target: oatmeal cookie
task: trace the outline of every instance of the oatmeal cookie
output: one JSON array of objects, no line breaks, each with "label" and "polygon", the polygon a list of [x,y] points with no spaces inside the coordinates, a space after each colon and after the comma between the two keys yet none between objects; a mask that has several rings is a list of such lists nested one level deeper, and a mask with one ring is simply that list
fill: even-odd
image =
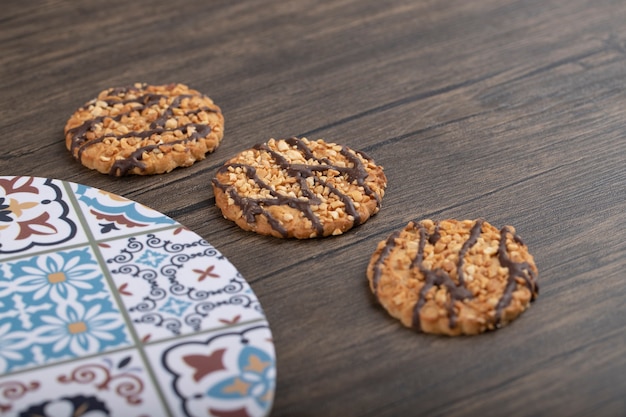
[{"label": "oatmeal cookie", "polygon": [[367,268],[367,276],[370,288],[384,308],[404,325],[426,333],[443,334],[452,336],[477,334],[504,326],[519,316],[538,295],[537,270],[533,257],[512,226],[506,226],[499,230],[484,220],[444,220],[439,222],[424,220],[420,222],[410,222],[403,230],[397,231],[377,245]]},{"label": "oatmeal cookie", "polygon": [[212,182],[217,205],[221,210],[224,217],[233,221],[243,229],[281,238],[295,238],[302,239],[342,234],[353,227],[363,223],[379,211],[386,186],[386,178],[382,168],[363,152],[353,150],[348,147],[326,142],[321,139],[312,142],[305,138],[292,137],[288,139],[272,139],[240,153],[228,161],[218,171]]},{"label": "oatmeal cookie", "polygon": [[215,150],[223,137],[224,119],[220,109],[210,98],[182,84],[175,84],[156,86],[144,84],[136,84],[125,88],[112,88],[102,91],[97,97],[88,102],[71,116],[64,129],[67,148],[78,161],[88,168],[115,176],[121,176],[129,174],[146,175],[170,172],[173,168],[191,166],[195,161],[204,159],[206,154]]}]

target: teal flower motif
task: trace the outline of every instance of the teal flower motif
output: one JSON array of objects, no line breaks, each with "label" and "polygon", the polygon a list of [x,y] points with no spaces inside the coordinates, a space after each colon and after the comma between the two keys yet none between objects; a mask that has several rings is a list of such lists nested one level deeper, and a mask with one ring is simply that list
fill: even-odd
[{"label": "teal flower motif", "polygon": [[207,395],[211,397],[222,399],[230,399],[253,398],[256,403],[263,409],[267,409],[271,403],[275,382],[275,366],[274,359],[268,354],[262,350],[251,346],[247,346],[242,349],[238,359],[239,374],[229,377],[213,386],[208,390]]},{"label": "teal flower motif", "polygon": [[92,281],[100,282],[101,272],[96,261],[92,257],[88,249],[84,249],[39,256],[27,261],[16,263],[12,268],[18,290],[23,293],[32,293],[33,300],[40,300],[48,296],[57,301],[76,298],[79,292],[89,291],[94,289]]},{"label": "teal flower motif", "polygon": [[142,255],[137,261],[138,262],[154,268],[158,267],[161,262],[168,256],[151,250],[146,250]]},{"label": "teal flower motif", "polygon": [[55,316],[49,315],[40,317],[42,323],[36,330],[36,339],[39,343],[44,345],[44,352],[47,357],[80,356],[99,352],[108,346],[117,346],[126,341],[125,326],[118,311],[103,311],[103,306],[99,303],[87,309],[79,304],[58,309]]},{"label": "teal flower motif", "polygon": [[191,303],[180,300],[173,298],[169,298],[165,304],[159,310],[173,315],[180,317],[185,311],[188,307],[192,305]]},{"label": "teal flower motif", "polygon": [[0,375],[12,369],[17,364],[22,364],[25,360],[24,349],[27,347],[29,342],[27,333],[23,332],[11,332],[11,323],[8,323],[0,325]]}]

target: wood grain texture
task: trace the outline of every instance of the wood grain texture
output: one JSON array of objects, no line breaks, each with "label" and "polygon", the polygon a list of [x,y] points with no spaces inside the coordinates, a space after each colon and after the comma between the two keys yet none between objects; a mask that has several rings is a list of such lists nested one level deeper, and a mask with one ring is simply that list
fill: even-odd
[{"label": "wood grain texture", "polygon": [[[607,416],[626,415],[626,97],[626,3],[620,0],[500,0],[280,1],[276,0],[183,2],[110,0],[106,2],[13,0],[3,3],[0,37],[0,175],[32,175],[74,181],[120,194],[170,215],[214,244],[246,277],[260,299],[272,327],[278,357],[278,383],[273,412],[274,416]],[[474,338],[446,338],[421,335],[401,327],[376,304],[367,287],[365,268],[376,243],[412,219],[479,218],[498,226],[512,223],[536,256],[541,294],[531,308],[509,327]],[[209,180],[228,157],[268,138],[295,135],[322,138],[368,152],[385,170],[389,183],[380,214],[343,236],[309,241],[285,241],[246,233],[222,218],[215,206]],[[62,128],[72,112],[104,88],[138,82],[156,83],[183,82],[211,96],[226,115],[226,133],[221,147],[203,162],[159,176],[115,179],[87,170],[74,161],[64,146]]]}]

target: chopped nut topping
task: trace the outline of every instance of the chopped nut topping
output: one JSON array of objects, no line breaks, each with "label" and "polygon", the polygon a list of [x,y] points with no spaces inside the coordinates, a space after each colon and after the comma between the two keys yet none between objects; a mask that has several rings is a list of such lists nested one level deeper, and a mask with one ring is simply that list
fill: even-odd
[{"label": "chopped nut topping", "polygon": [[410,222],[404,229],[393,234],[386,240],[380,242],[370,261],[367,272],[370,287],[385,308],[405,325],[425,332],[452,335],[481,333],[507,324],[521,314],[538,294],[536,282],[537,270],[533,258],[508,225],[499,230],[484,221],[467,221],[446,220],[438,222],[426,220],[420,222]]},{"label": "chopped nut topping", "polygon": [[[167,172],[178,166],[188,166],[205,157],[206,153],[213,151],[219,144],[223,135],[223,117],[219,108],[210,98],[181,84],[176,84],[165,86],[153,86],[140,84],[125,88],[104,90],[97,97],[75,112],[65,126],[66,144],[73,156],[89,168],[113,175],[137,174],[143,175]],[[174,157],[169,150],[161,148],[161,151],[168,153],[167,157],[151,157],[154,146],[175,141],[180,145],[173,150],[186,155]],[[138,153],[128,152],[112,161],[99,158],[111,147],[134,151]]]},{"label": "chopped nut topping", "polygon": [[[339,145],[327,143],[322,140],[310,141],[305,138],[271,139],[265,143],[244,151],[228,161],[218,172],[213,182],[216,199],[219,205],[223,194],[233,199],[236,207],[231,213],[222,206],[225,216],[234,220],[243,219],[236,222],[243,228],[261,233],[284,237],[306,238],[332,235],[362,223],[379,210],[386,179],[382,169],[363,154]],[[302,213],[302,220],[275,214],[281,212],[290,212],[295,209]]]}]

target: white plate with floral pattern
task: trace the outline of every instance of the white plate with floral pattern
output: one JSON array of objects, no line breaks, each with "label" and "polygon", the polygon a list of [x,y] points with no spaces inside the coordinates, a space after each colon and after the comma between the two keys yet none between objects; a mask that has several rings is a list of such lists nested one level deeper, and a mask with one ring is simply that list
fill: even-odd
[{"label": "white plate with floral pattern", "polygon": [[0,416],[196,416],[239,417],[268,415],[271,409],[275,387],[275,353],[270,329],[258,300],[246,281],[226,258],[208,242],[167,216],[123,197],[80,184],[45,178],[0,176]]}]

